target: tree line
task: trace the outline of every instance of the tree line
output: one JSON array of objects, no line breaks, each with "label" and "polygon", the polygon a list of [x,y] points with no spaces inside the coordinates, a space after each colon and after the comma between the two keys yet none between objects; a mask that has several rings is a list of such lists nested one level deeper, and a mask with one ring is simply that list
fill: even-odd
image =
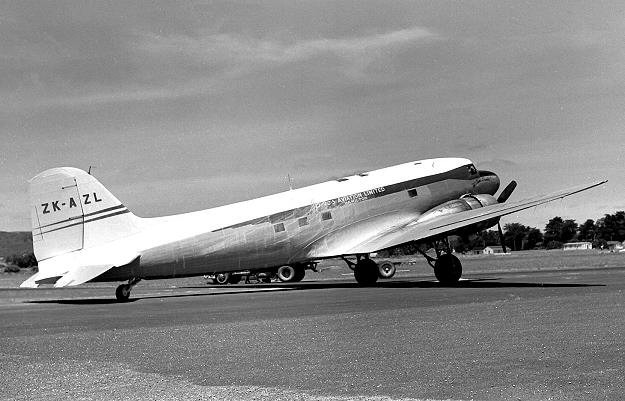
[{"label": "tree line", "polygon": [[[559,249],[565,243],[573,241],[584,241],[591,242],[594,248],[606,247],[609,241],[617,241],[621,242],[625,240],[625,211],[618,211],[612,214],[606,214],[601,218],[597,220],[588,219],[580,225],[574,219],[563,219],[557,216],[549,220],[543,231],[536,228],[523,225],[519,223],[509,223],[504,225],[503,230],[504,242],[507,248],[513,251],[536,249]],[[458,237],[454,240],[452,245],[457,251],[461,252],[493,245],[500,245],[499,232],[492,230],[480,232],[477,236],[469,238]]]}]

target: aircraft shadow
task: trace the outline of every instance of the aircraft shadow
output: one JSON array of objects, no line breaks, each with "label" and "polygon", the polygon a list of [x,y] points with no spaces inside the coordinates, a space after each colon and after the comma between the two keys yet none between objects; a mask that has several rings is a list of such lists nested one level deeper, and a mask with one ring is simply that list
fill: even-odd
[{"label": "aircraft shadow", "polygon": [[[605,284],[567,283],[545,283],[523,282],[500,282],[498,278],[483,278],[479,279],[464,280],[452,285],[445,285],[432,280],[414,281],[400,280],[402,281],[381,281],[370,287],[364,287],[355,282],[325,282],[321,281],[311,282],[287,283],[255,284],[235,285],[229,287],[234,288],[267,288],[268,286],[282,288],[286,290],[324,289],[341,288],[528,288],[551,287],[555,288],[586,287],[590,287],[605,286]],[[207,285],[206,287],[200,286],[185,286],[179,288],[224,288],[223,286]]]},{"label": "aircraft shadow", "polygon": [[[501,282],[496,278],[485,278],[481,279],[464,280],[454,285],[444,285],[435,281],[389,281],[379,282],[373,287],[363,287],[354,282],[321,282],[277,283],[233,285],[228,287],[220,286],[181,286],[180,289],[206,289],[217,288],[225,290],[217,292],[186,294],[144,295],[133,297],[123,303],[130,303],[150,299],[175,298],[229,295],[240,295],[265,292],[313,290],[320,289],[355,289],[378,288],[479,288],[487,289],[492,288],[572,288],[595,287],[605,287],[605,284],[567,283],[505,282]],[[115,304],[119,303],[116,299],[112,298],[95,298],[48,300],[30,300],[25,303],[44,304],[92,305],[103,304]]]},{"label": "aircraft shadow", "polygon": [[[49,300],[29,300],[24,303],[43,304],[57,304],[80,305],[86,305],[109,304],[115,304],[120,303],[114,298],[85,298],[81,299],[71,299]],[[130,303],[135,302],[144,298],[131,298],[123,303]]]}]

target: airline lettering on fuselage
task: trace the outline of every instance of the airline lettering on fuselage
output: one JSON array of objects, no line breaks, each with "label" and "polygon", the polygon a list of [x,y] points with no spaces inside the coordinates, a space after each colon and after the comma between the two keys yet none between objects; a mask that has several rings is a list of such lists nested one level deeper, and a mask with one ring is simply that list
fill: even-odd
[{"label": "airline lettering on fuselage", "polygon": [[[58,200],[40,204],[43,207],[42,214],[48,214],[52,212],[60,211],[64,208],[73,208],[77,207],[76,200],[71,196],[67,202],[62,202]],[[98,194],[94,192],[91,194],[83,194],[83,204],[87,205],[96,202],[100,202],[103,200],[96,195]]]},{"label": "airline lettering on fuselage", "polygon": [[349,204],[363,201],[377,197],[384,193],[386,189],[385,187],[379,187],[373,189],[329,200],[319,203],[315,205],[316,209],[327,208],[332,208]]}]

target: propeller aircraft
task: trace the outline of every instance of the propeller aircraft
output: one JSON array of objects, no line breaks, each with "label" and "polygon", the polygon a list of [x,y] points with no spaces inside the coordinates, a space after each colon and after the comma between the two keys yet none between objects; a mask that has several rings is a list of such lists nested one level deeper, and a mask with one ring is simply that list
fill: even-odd
[{"label": "propeller aircraft", "polygon": [[433,268],[436,278],[443,284],[455,284],[463,274],[461,262],[452,252],[447,239],[449,235],[473,233],[496,225],[502,237],[499,219],[503,216],[575,194],[605,183],[601,181],[519,201],[507,202],[516,186],[514,180],[495,198],[501,182],[495,173],[477,169],[470,160],[463,158],[437,158],[406,163],[259,198],[199,211],[163,217],[141,218],[133,214],[93,176],[77,168],[63,167],[46,170],[30,180],[30,203],[34,252],[39,264],[39,272],[22,283],[20,287],[37,287],[42,284],[51,284],[56,287],[73,286],[88,282],[127,282],[117,287],[116,296],[119,301],[127,301],[132,288],[141,280],[170,278],[242,271],[257,272],[275,272],[283,282],[302,280],[307,269],[314,269],[318,260],[341,257],[354,271],[355,281],[364,286],[374,285],[384,270],[370,257],[372,253],[409,243],[435,244],[436,258],[421,252]]}]

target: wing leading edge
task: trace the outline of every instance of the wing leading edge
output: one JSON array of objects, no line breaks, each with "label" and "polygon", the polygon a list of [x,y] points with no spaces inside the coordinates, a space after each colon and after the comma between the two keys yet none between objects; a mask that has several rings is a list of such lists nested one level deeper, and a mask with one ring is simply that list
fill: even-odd
[{"label": "wing leading edge", "polygon": [[393,230],[375,235],[356,245],[340,250],[337,254],[328,256],[362,254],[374,252],[413,241],[417,241],[451,233],[461,228],[510,214],[569,196],[601,185],[608,180],[575,187],[548,194],[513,202],[496,204],[477,209],[439,217],[425,222],[417,223],[417,219]]}]

